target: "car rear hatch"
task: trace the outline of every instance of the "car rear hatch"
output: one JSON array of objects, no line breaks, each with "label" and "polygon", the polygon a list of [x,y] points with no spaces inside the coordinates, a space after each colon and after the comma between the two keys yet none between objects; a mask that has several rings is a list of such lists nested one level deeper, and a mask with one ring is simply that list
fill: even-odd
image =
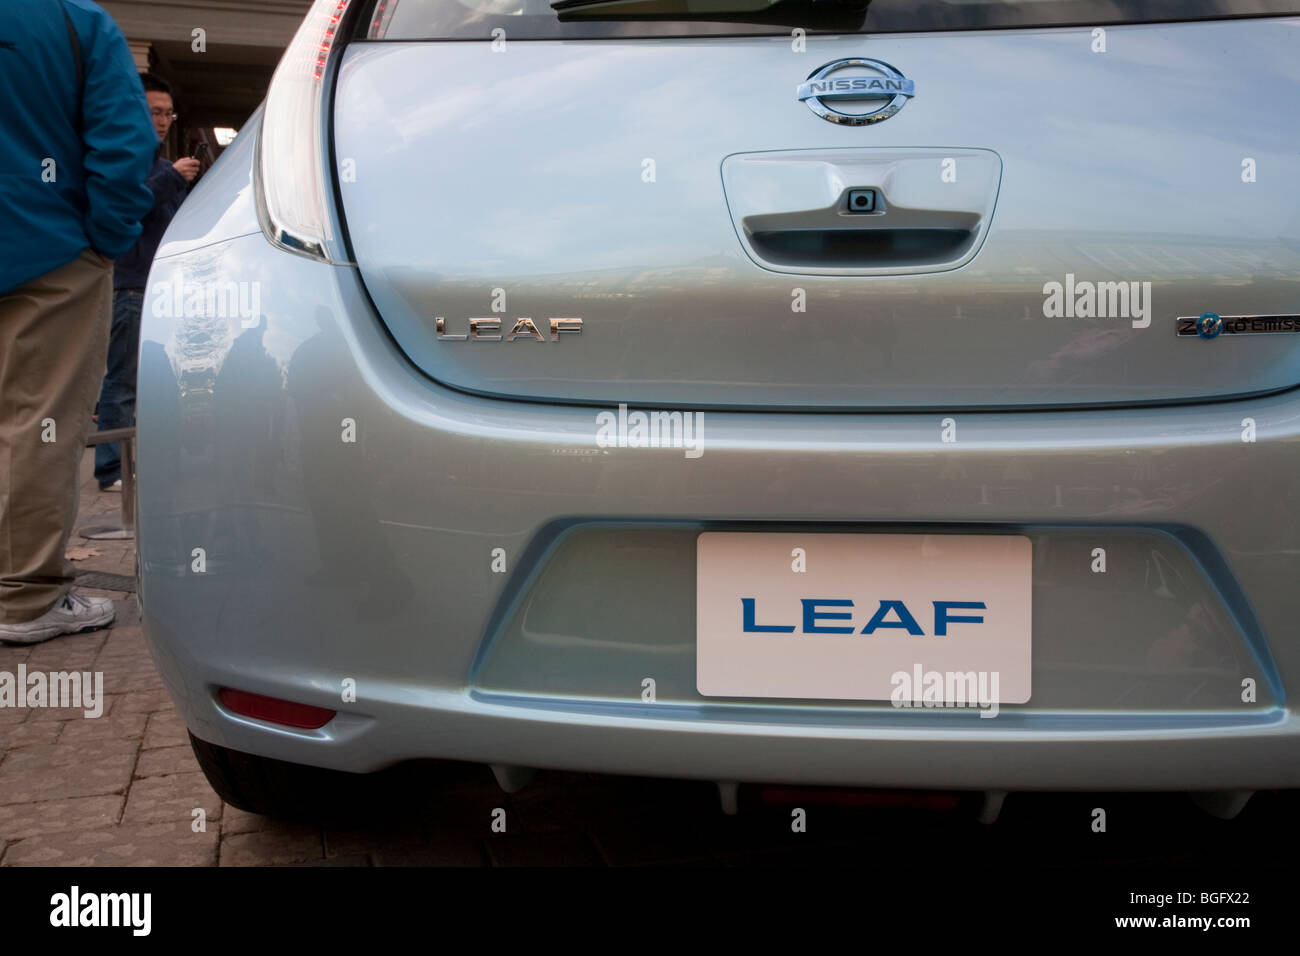
[{"label": "car rear hatch", "polygon": [[[683,24],[624,22],[561,24],[545,5],[511,17],[445,0],[381,4],[363,39],[348,45],[337,79],[332,120],[339,196],[351,253],[382,320],[409,359],[437,382],[476,393],[519,399],[641,405],[815,409],[1027,408],[1207,400],[1285,389],[1300,381],[1300,335],[1281,333],[1196,335],[1196,317],[1300,314],[1300,128],[1293,122],[1300,20],[1271,18],[927,32],[873,32],[826,35],[769,27]],[[856,100],[807,95],[816,78],[893,80],[895,96]],[[884,28],[925,30],[934,2],[885,7]],[[859,114],[898,104],[888,119],[854,125],[819,116],[819,106]],[[1066,4],[1001,4],[1050,11]],[[861,189],[870,211],[851,209]]]}]

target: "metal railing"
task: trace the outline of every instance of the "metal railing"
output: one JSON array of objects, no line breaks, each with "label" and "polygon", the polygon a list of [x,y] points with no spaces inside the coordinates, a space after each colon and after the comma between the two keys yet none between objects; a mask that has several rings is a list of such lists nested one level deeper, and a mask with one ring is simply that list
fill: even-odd
[{"label": "metal railing", "polygon": [[90,447],[113,442],[121,442],[122,520],[120,525],[93,526],[81,529],[79,533],[82,537],[95,540],[118,539],[134,539],[135,502],[134,487],[134,440],[136,428],[130,427],[91,432],[85,446]]}]

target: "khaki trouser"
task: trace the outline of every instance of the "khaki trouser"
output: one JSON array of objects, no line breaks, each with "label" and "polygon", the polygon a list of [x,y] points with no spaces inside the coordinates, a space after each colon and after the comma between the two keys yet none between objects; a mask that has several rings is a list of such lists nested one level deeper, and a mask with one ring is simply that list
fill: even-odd
[{"label": "khaki trouser", "polygon": [[0,296],[0,622],[13,624],[35,620],[52,607],[73,584],[74,566],[63,557],[78,509],[80,464],[92,421],[94,407],[105,373],[111,320],[112,267],[88,248],[76,259]]}]

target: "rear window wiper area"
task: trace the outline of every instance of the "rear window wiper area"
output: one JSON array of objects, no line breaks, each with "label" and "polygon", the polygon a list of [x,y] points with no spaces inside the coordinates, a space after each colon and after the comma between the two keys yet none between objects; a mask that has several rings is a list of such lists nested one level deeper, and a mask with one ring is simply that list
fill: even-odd
[{"label": "rear window wiper area", "polygon": [[857,29],[862,27],[870,0],[555,0],[550,5],[557,13],[561,21],[603,19],[616,20],[700,20],[784,24],[814,28]]}]

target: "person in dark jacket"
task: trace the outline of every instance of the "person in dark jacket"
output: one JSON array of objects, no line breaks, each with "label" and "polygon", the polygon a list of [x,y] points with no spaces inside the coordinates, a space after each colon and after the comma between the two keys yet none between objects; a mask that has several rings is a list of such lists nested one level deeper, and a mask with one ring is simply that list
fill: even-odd
[{"label": "person in dark jacket", "polygon": [[127,41],[109,15],[91,0],[0,0],[0,642],[27,644],[112,623],[112,600],[86,596],[72,588],[75,570],[64,554],[77,512],[80,464],[106,362],[112,290],[112,260],[133,246],[154,198],[144,184],[158,144]]},{"label": "person in dark jacket", "polygon": [[[98,405],[98,427],[100,431],[134,426],[140,324],[147,277],[155,254],[165,231],[187,194],[188,184],[193,182],[199,170],[199,160],[186,157],[172,162],[157,155],[146,182],[153,195],[153,207],[143,218],[143,230],[135,245],[115,263],[112,323],[107,366]],[[175,118],[172,90],[166,82],[150,74],[140,76],[160,149]],[[121,452],[119,443],[105,443],[95,447],[95,474],[100,490],[121,490]]]}]

